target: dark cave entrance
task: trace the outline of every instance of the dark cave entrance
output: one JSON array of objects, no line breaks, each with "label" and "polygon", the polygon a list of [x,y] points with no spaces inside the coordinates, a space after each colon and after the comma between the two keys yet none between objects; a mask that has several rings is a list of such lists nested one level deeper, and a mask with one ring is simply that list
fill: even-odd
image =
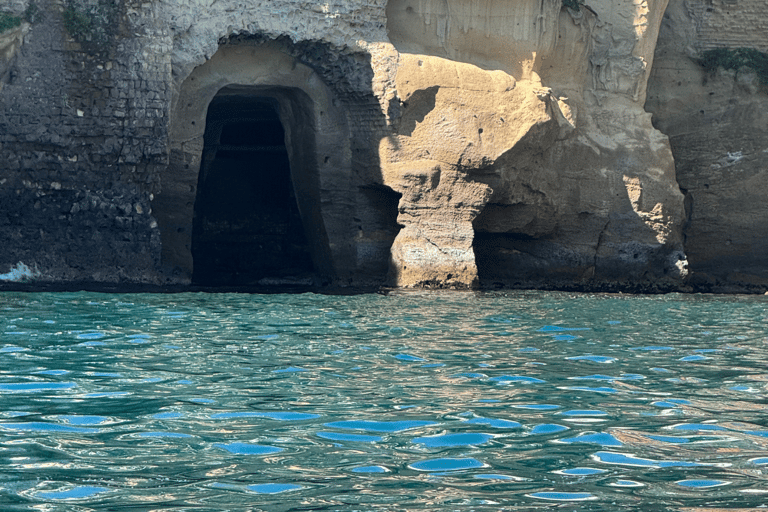
[{"label": "dark cave entrance", "polygon": [[484,232],[476,230],[474,236],[473,245],[478,275],[478,283],[481,289],[496,289],[520,286],[525,276],[521,270],[524,265],[529,264],[531,245],[537,241],[526,235],[514,233],[500,233]]},{"label": "dark cave entrance", "polygon": [[[481,289],[518,288],[536,279],[536,272],[547,258],[548,242],[540,236],[533,236],[545,231],[546,227],[538,226],[537,208],[526,205],[509,205],[489,203],[473,221],[474,236],[473,247],[478,278],[478,284]],[[534,232],[529,234],[522,231]]]},{"label": "dark cave entrance", "polygon": [[208,108],[204,141],[194,212],[191,252],[193,260],[192,284],[207,286],[251,286],[263,284],[310,284],[314,273],[312,259],[294,189],[284,128],[279,115],[280,105],[275,98],[235,94],[218,94],[211,102]]}]

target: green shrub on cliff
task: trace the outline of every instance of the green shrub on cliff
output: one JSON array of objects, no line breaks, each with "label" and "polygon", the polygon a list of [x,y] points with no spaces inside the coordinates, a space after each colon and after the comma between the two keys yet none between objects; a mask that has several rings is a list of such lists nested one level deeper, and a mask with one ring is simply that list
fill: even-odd
[{"label": "green shrub on cliff", "polygon": [[65,8],[63,14],[63,19],[65,27],[74,40],[81,41],[89,40],[92,36],[92,22],[91,17],[79,9],[73,2],[69,2]]},{"label": "green shrub on cliff", "polygon": [[89,42],[100,43],[106,42],[116,23],[117,9],[115,2],[108,0],[66,0],[63,16],[64,26],[73,39],[81,43]]},{"label": "green shrub on cliff", "polygon": [[580,0],[562,0],[562,5],[571,9],[577,12],[581,11],[580,10],[581,2],[578,1]]},{"label": "green shrub on cliff", "polygon": [[0,33],[5,31],[16,27],[20,25],[22,20],[20,17],[13,16],[9,14],[5,13],[0,13]]},{"label": "green shrub on cliff", "polygon": [[719,68],[738,70],[745,67],[751,69],[756,72],[759,79],[763,84],[768,84],[768,54],[752,48],[719,48],[710,50],[704,52],[698,62],[708,71],[715,71]]}]

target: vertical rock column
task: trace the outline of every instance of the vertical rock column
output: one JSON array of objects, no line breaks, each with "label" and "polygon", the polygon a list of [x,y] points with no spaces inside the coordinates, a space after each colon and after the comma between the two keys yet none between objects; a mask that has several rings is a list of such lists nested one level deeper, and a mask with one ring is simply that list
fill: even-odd
[{"label": "vertical rock column", "polygon": [[483,184],[466,182],[463,175],[455,168],[435,161],[423,160],[403,163],[397,166],[399,186],[393,187],[403,194],[399,206],[398,223],[404,226],[394,241],[391,253],[391,279],[399,286],[432,286],[462,288],[475,286],[477,279],[477,269],[472,245],[474,234],[472,222],[490,197],[490,188]]},{"label": "vertical rock column", "polygon": [[480,179],[500,156],[512,147],[533,128],[552,119],[546,103],[535,94],[530,81],[519,82],[503,71],[486,71],[470,64],[464,64],[437,57],[401,53],[396,78],[400,114],[392,121],[393,135],[382,140],[380,150],[384,184],[402,194],[399,206],[398,223],[403,226],[392,246],[390,281],[397,286],[433,286],[459,288],[474,287],[477,283],[477,269],[473,247],[474,231],[472,223],[483,209],[493,193],[491,187]]}]

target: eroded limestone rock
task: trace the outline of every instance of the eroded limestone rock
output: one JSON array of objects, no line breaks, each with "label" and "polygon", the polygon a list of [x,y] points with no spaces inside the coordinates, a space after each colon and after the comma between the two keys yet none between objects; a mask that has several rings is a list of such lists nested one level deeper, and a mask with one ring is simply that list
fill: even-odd
[{"label": "eroded limestone rock", "polygon": [[768,85],[761,83],[754,71],[749,69],[706,71],[697,61],[707,49],[746,47],[768,52],[768,42],[765,37],[768,26],[764,2],[757,0],[733,2],[707,2],[700,0],[671,0],[662,24],[646,108],[653,113],[655,126],[669,136],[676,163],[677,178],[686,198],[685,245],[690,262],[692,286],[705,291],[764,291],[768,286],[768,205],[765,200],[768,171]]},{"label": "eroded limestone rock", "polygon": [[[193,228],[203,158],[214,158],[211,147],[239,152],[218,139],[206,146],[207,109],[212,99],[224,96],[256,99],[274,106],[282,124],[293,189],[318,282],[345,285],[390,283],[399,286],[473,287],[478,285],[660,290],[678,287],[685,272],[682,236],[684,209],[666,136],[654,129],[642,104],[665,0],[590,0],[578,10],[564,7],[561,0],[381,0],[332,2],[200,0],[122,1],[119,27],[101,47],[74,40],[63,27],[60,5],[52,0],[39,1],[51,28],[33,25],[14,66],[15,77],[1,93],[0,178],[18,187],[25,172],[41,183],[60,183],[50,202],[69,213],[73,207],[60,191],[86,198],[89,186],[107,190],[98,196],[118,200],[128,189],[141,208],[124,232],[104,231],[94,243],[118,247],[125,240],[147,240],[146,257],[138,263],[122,253],[88,266],[89,279],[109,281],[135,271],[137,280],[162,284],[189,284],[194,269]],[[50,280],[71,280],[84,271],[26,241],[20,233],[37,232],[19,215],[7,223],[16,245],[0,254],[0,267],[20,252]],[[44,228],[63,234],[75,214],[67,214]]]},{"label": "eroded limestone rock", "polygon": [[23,22],[17,27],[0,32],[0,92],[2,90],[4,83],[8,81],[11,64],[23,42],[23,38],[29,29],[29,23]]},{"label": "eroded limestone rock", "polygon": [[[686,274],[681,232],[683,206],[666,137],[654,129],[642,107],[649,65],[664,3],[594,2],[578,11],[563,8],[561,2],[444,2],[404,0],[388,3],[389,33],[400,54],[395,88],[402,103],[401,117],[392,124],[395,134],[382,140],[381,155],[385,184],[402,193],[398,222],[405,226],[394,243],[393,260],[395,283],[402,286],[440,283],[493,285],[667,288],[676,286]],[[452,258],[461,263],[452,268],[444,263]]]}]

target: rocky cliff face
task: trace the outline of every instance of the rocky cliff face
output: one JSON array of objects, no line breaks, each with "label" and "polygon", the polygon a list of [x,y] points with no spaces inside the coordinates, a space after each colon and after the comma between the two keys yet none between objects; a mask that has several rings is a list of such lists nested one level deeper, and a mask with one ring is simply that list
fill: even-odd
[{"label": "rocky cliff face", "polygon": [[401,286],[455,280],[464,285],[514,286],[653,289],[674,286],[686,272],[681,233],[683,206],[666,137],[653,129],[643,107],[646,81],[664,2],[637,3],[616,1],[594,2],[575,11],[558,1],[480,1],[451,4],[427,0],[388,2],[389,35],[400,55],[395,85],[402,104],[401,118],[393,123],[395,134],[383,140],[381,157],[386,183],[403,194],[398,221],[405,226],[393,245],[394,274]]},{"label": "rocky cliff face", "polygon": [[654,125],[669,136],[676,164],[677,179],[686,198],[685,247],[692,273],[690,283],[697,289],[707,291],[764,291],[768,286],[768,209],[764,189],[768,172],[768,84],[761,82],[756,69],[748,67],[727,70],[721,67],[708,71],[698,63],[707,50],[747,48],[768,52],[768,18],[765,14],[765,3],[757,0],[728,1],[677,0],[670,2],[662,23],[646,108],[653,113]]},{"label": "rocky cliff face", "polygon": [[[164,76],[145,73],[150,61],[136,54],[132,39],[121,40],[117,23],[108,36],[94,28],[91,41],[73,39],[64,26],[62,6],[57,2],[43,0],[11,2],[12,13],[22,18],[34,4],[34,15],[0,37],[6,44],[0,51],[6,57],[0,61],[0,241],[0,269],[25,263],[39,281],[65,283],[93,282],[107,284],[143,283],[155,279],[160,263],[160,239],[156,221],[152,218],[150,200],[159,183],[157,171],[167,160],[164,142],[166,128],[162,122],[166,88]],[[109,23],[120,17],[116,11]]]},{"label": "rocky cliff face", "polygon": [[[130,282],[185,285],[222,272],[245,285],[314,281],[333,284],[456,287],[526,287],[662,291],[686,286],[688,244],[712,245],[696,234],[697,198],[686,184],[687,204],[676,180],[675,160],[666,135],[655,128],[643,106],[666,1],[594,0],[587,5],[556,0],[406,0],[334,1],[320,4],[290,0],[241,3],[200,0],[98,2],[34,0],[44,17],[0,35],[0,180],[0,238],[13,241],[0,248],[0,267],[26,263],[45,281]],[[684,107],[666,116],[656,79],[647,105],[657,107],[656,127],[672,132]],[[252,272],[269,251],[304,266],[276,265],[267,273]],[[279,216],[248,204],[271,202]],[[686,150],[678,150],[672,137],[679,175]],[[248,247],[227,260],[227,247]],[[30,3],[18,0],[14,12],[21,13]],[[700,283],[712,279],[701,267]],[[697,248],[691,262],[704,262]]]}]

